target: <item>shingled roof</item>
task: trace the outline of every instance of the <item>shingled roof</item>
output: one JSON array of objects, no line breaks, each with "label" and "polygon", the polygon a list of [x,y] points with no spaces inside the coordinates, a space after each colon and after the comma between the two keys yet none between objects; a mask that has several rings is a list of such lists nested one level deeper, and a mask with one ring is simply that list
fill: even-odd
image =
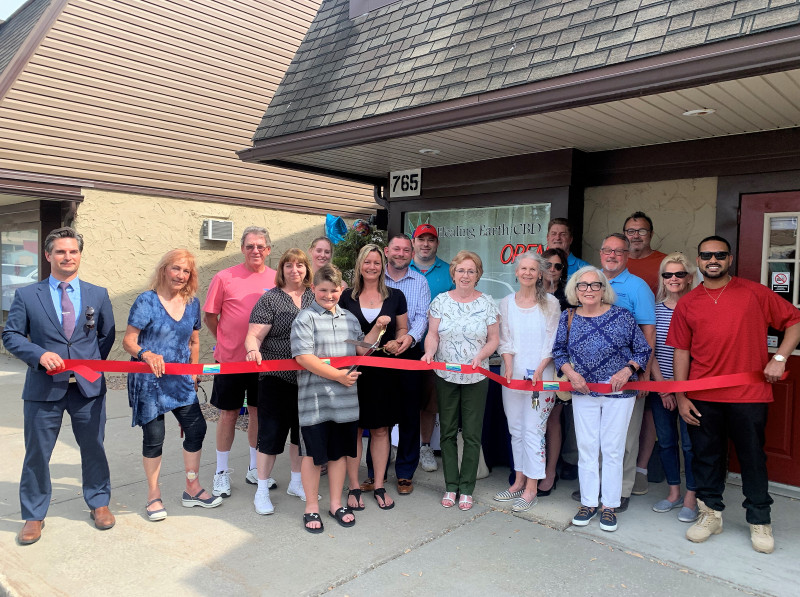
[{"label": "shingled roof", "polygon": [[552,78],[800,23],[800,0],[401,0],[351,20],[348,16],[348,0],[325,0],[274,96],[253,138],[254,142],[405,109]]},{"label": "shingled roof", "polygon": [[0,75],[4,72],[27,38],[51,2],[51,0],[30,0],[11,15],[8,20],[0,23]]}]

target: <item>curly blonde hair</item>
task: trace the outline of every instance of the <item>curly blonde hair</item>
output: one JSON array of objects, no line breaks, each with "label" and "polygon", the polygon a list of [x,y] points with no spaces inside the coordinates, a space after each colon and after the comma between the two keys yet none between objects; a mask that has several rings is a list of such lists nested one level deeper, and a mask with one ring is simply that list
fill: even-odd
[{"label": "curly blonde hair", "polygon": [[196,268],[194,255],[186,249],[173,249],[165,254],[160,260],[155,270],[150,279],[149,288],[156,291],[161,284],[166,278],[166,272],[169,267],[175,263],[182,260],[186,260],[190,270],[190,276],[188,281],[179,293],[187,305],[193,299],[197,291],[198,285],[198,273]]}]

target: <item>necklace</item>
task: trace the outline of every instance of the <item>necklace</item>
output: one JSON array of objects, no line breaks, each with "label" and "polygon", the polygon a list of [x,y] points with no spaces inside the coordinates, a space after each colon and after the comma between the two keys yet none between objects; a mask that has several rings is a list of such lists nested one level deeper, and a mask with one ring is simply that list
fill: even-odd
[{"label": "necklace", "polygon": [[729,281],[726,285],[722,287],[722,289],[715,299],[714,297],[713,297],[706,287],[703,283],[703,287],[706,293],[709,297],[714,303],[716,305],[730,282],[730,278]]}]

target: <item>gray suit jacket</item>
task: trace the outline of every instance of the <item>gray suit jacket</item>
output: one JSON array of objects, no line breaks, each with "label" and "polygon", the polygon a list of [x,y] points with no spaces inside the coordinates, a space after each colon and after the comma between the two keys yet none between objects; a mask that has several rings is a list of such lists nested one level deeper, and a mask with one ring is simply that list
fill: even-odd
[{"label": "gray suit jacket", "polygon": [[[44,352],[55,352],[65,359],[106,359],[115,341],[115,328],[112,308],[107,289],[80,280],[82,309],[92,306],[95,311],[95,327],[89,328],[85,313],[77,314],[75,329],[70,339],[65,336],[52,302],[47,280],[17,289],[2,336],[3,343],[6,349],[29,365],[22,399],[34,401],[57,401],[66,394],[69,383],[69,373],[62,373],[50,376],[38,362]],[[80,392],[88,398],[104,395],[106,391],[104,376],[93,382],[76,375]]]}]

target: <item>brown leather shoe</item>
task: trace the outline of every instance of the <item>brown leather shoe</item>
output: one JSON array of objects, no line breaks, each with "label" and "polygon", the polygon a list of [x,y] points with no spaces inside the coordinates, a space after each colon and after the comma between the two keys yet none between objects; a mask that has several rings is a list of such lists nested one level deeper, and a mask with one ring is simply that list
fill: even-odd
[{"label": "brown leather shoe", "polygon": [[368,477],[365,481],[360,484],[360,488],[362,492],[369,492],[373,491],[375,486],[374,483],[374,478]]},{"label": "brown leather shoe", "polygon": [[112,528],[115,524],[115,518],[107,506],[91,509],[90,516],[95,522],[96,528],[100,530],[107,530]]},{"label": "brown leather shoe", "polygon": [[26,521],[23,527],[17,535],[17,540],[20,545],[28,545],[37,542],[41,537],[41,532],[45,524],[43,520],[41,521],[32,520],[30,521]]},{"label": "brown leather shoe", "polygon": [[397,488],[398,494],[406,495],[412,493],[414,489],[413,482],[409,479],[398,479],[397,484]]}]

